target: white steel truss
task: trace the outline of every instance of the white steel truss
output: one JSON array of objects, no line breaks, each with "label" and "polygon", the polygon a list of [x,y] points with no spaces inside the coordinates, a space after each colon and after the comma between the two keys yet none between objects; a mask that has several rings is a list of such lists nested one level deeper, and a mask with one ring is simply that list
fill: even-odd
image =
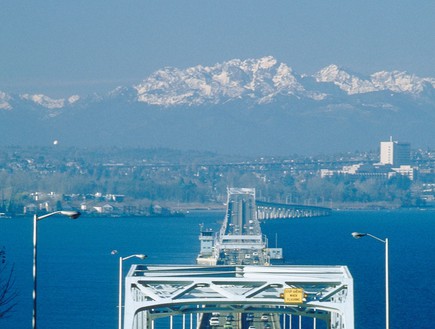
[{"label": "white steel truss", "polygon": [[[353,279],[346,266],[248,266],[238,265],[234,266],[164,265],[133,265],[126,278],[125,291],[124,329],[146,329],[154,327],[154,320],[164,317],[171,317],[177,315],[185,316],[195,314],[218,312],[240,313],[255,312],[265,312],[279,314],[290,314],[309,317],[326,321],[326,328],[354,329]],[[297,304],[287,304],[282,297],[285,288],[302,288],[304,293],[303,301]]]}]

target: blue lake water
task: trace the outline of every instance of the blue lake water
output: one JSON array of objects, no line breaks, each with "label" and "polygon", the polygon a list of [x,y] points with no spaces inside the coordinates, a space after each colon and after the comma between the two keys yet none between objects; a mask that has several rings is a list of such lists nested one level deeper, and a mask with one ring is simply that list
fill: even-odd
[{"label": "blue lake water", "polygon": [[[142,252],[148,255],[146,262],[157,264],[194,264],[199,248],[199,224],[204,223],[207,228],[219,229],[224,213],[214,212],[190,213],[184,218],[82,218],[71,220],[62,217],[51,217],[38,222],[38,327],[42,329],[117,329],[118,257]],[[357,241],[350,236],[353,231],[368,232],[382,238],[388,237],[390,248],[390,304],[392,329],[408,328],[421,329],[432,328],[435,321],[435,286],[433,280],[435,273],[435,211],[406,211],[367,211],[335,212],[329,217],[287,220],[275,220],[262,223],[262,229],[269,239],[269,246],[274,247],[277,239],[278,246],[283,248],[287,263],[301,265],[348,265],[354,279],[356,328],[385,328],[385,317],[384,244],[368,237]],[[27,329],[31,327],[32,304],[32,218],[15,218],[8,220],[0,220],[0,246],[6,247],[7,263],[15,265],[16,288],[19,294],[14,312],[6,319],[0,320],[0,328]],[[135,259],[124,261],[125,272]],[[118,254],[112,256],[111,251],[117,249]]]}]

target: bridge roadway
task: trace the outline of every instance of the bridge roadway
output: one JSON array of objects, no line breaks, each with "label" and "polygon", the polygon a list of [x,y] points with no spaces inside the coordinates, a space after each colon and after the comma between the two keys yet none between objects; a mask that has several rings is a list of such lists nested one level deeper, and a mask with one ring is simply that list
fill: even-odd
[{"label": "bridge roadway", "polygon": [[[262,266],[269,265],[270,261],[267,251],[267,238],[263,236],[258,218],[259,210],[264,214],[270,214],[270,210],[273,209],[273,205],[264,203],[259,209],[255,197],[255,189],[245,188],[228,188],[227,210],[224,221],[218,234],[215,241],[216,265],[258,265]],[[217,328],[234,329],[263,328],[281,329],[279,317],[270,313],[236,313],[228,312],[224,313],[215,312],[211,313],[203,313],[200,317],[199,329]]]},{"label": "bridge roadway", "polygon": [[[284,329],[305,327],[310,319],[308,328],[331,329],[354,329],[353,308],[353,280],[346,266],[270,266],[272,256],[271,250],[279,253],[278,248],[269,249],[266,237],[262,234],[257,215],[257,208],[254,189],[246,188],[229,188],[228,193],[227,210],[222,226],[215,236],[209,231],[203,231],[200,237],[201,251],[197,261],[199,265],[154,265],[132,265],[125,281],[124,329],[174,328],[265,329]],[[297,293],[299,300],[288,297]],[[271,207],[262,203],[260,207]]]},{"label": "bridge roadway", "polygon": [[263,329],[281,329],[280,319],[277,314],[269,313],[255,313],[251,312],[245,313],[236,313],[228,312],[224,313],[216,312],[204,313],[200,319],[199,328],[203,328],[207,329],[211,328],[238,329],[253,327]]},{"label": "bridge roadway", "polygon": [[269,262],[267,251],[267,238],[262,234],[260,224],[257,218],[257,210],[255,198],[255,189],[247,188],[228,188],[227,211],[222,226],[216,237],[214,247],[215,253],[214,257],[217,257],[217,265],[252,265],[267,265]]}]

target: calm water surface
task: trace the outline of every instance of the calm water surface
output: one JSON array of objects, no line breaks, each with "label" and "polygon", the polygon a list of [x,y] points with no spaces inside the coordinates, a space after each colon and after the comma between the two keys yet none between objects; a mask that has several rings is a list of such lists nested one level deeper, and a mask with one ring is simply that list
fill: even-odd
[{"label": "calm water surface", "polygon": [[[205,213],[192,213],[184,218],[80,218],[74,221],[61,217],[50,217],[38,223],[38,328],[43,329],[117,329],[118,257],[142,252],[148,255],[146,262],[157,264],[193,264],[199,249],[199,223],[214,229],[219,229],[224,213],[209,212]],[[371,211],[337,212],[328,217],[290,220],[276,220],[263,223],[262,229],[269,239],[269,245],[283,247],[287,264],[308,265],[347,265],[354,278],[356,328],[385,328],[385,317],[384,244],[370,238],[355,240],[349,235],[354,231],[368,232],[382,238],[388,237],[390,246],[390,304],[392,329],[409,328],[420,329],[433,328],[435,287],[433,280],[435,273],[435,211],[410,211],[377,212]],[[8,220],[0,220],[0,246],[5,246],[8,264],[15,264],[16,288],[19,294],[14,312],[6,319],[0,321],[0,328],[27,329],[31,327],[32,302],[32,218],[16,218]],[[125,271],[134,259],[124,262]],[[116,249],[119,253],[115,256],[110,253]]]}]

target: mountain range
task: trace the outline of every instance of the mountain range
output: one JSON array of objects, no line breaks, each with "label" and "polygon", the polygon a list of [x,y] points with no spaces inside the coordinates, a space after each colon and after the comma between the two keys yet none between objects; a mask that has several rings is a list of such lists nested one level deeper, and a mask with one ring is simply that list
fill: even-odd
[{"label": "mountain range", "polygon": [[55,140],[57,145],[84,147],[118,146],[133,147],[163,147],[212,151],[231,154],[261,155],[310,154],[375,149],[381,140],[387,140],[392,135],[395,139],[412,143],[412,147],[435,147],[435,78],[421,77],[402,71],[380,71],[367,76],[331,64],[312,75],[298,74],[289,66],[270,56],[258,59],[235,59],[211,66],[198,66],[182,69],[170,67],[160,69],[133,86],[121,86],[105,94],[75,95],[62,99],[56,99],[40,94],[10,94],[0,90],[0,145],[52,145]]}]

